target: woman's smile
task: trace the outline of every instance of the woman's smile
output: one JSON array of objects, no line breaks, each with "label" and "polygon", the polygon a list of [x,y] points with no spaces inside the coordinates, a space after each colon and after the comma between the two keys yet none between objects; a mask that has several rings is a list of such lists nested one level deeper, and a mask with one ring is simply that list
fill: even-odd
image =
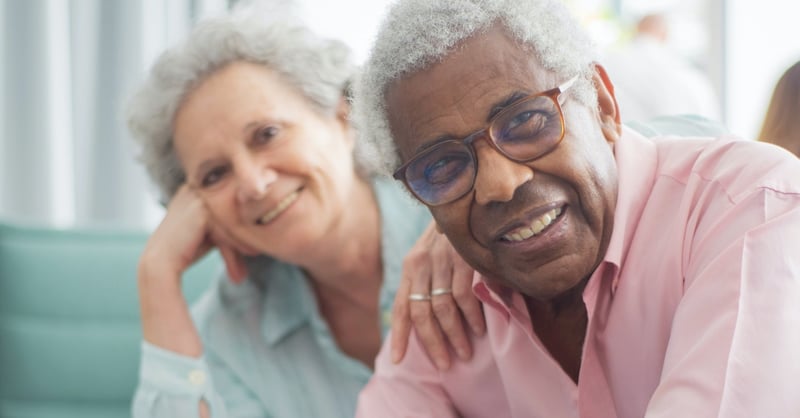
[{"label": "woman's smile", "polygon": [[290,193],[280,200],[277,205],[270,209],[255,222],[260,225],[265,225],[271,222],[284,212],[299,198],[301,193],[303,189],[301,188]]}]

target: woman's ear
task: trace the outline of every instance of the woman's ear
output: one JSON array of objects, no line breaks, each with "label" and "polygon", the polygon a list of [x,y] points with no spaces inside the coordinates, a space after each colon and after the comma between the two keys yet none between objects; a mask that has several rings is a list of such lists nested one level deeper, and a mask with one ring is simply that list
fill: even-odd
[{"label": "woman's ear", "polygon": [[349,100],[344,95],[340,98],[336,107],[335,114],[336,122],[342,127],[342,131],[345,132],[345,135],[349,142],[351,147],[355,145],[355,132],[352,127],[350,119],[350,114],[351,106]]},{"label": "woman's ear", "polygon": [[337,105],[336,110],[336,116],[338,120],[344,123],[349,125],[350,121],[349,122],[350,110],[351,106],[348,100],[345,96],[341,96]]},{"label": "woman's ear", "polygon": [[619,109],[614,92],[614,88],[606,71],[602,65],[595,63],[595,69],[594,82],[597,93],[598,107],[599,116],[602,130],[608,141],[613,143],[621,134],[621,122]]}]

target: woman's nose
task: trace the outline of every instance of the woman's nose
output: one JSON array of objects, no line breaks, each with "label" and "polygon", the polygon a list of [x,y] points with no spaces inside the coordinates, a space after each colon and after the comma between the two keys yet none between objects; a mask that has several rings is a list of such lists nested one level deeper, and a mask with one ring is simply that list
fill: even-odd
[{"label": "woman's nose", "polygon": [[278,178],[277,172],[273,169],[267,166],[260,166],[252,162],[240,165],[237,171],[237,180],[238,184],[237,197],[240,202],[262,199],[266,194],[269,188]]},{"label": "woman's nose", "polygon": [[506,202],[512,199],[515,191],[519,186],[531,180],[534,174],[533,169],[524,164],[513,161],[504,156],[488,144],[478,140],[474,145],[478,165],[474,188],[476,202],[483,205],[493,202]]}]

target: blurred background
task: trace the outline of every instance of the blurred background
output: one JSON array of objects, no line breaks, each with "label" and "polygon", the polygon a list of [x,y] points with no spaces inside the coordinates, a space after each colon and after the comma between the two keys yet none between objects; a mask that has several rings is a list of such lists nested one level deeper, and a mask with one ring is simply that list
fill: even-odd
[{"label": "blurred background", "polygon": [[[149,230],[157,224],[163,212],[143,169],[135,162],[135,150],[124,123],[124,104],[155,58],[166,47],[179,41],[195,21],[236,6],[238,0],[0,0],[0,220],[61,227],[80,226],[109,226]],[[663,65],[644,62],[634,45],[647,43],[647,54],[658,54],[693,74],[675,82],[690,89],[691,94],[703,91],[705,104],[695,112],[722,121],[733,133],[749,139],[756,137],[774,84],[785,69],[800,58],[796,19],[800,14],[800,2],[773,0],[565,0],[595,40],[621,95],[651,88],[648,95],[665,97],[666,93],[654,75]],[[362,62],[388,0],[280,0],[275,4],[296,10],[315,30],[349,43]],[[657,42],[638,42],[637,21],[649,14],[661,15],[669,33]],[[623,121],[636,115],[637,106],[621,104]],[[621,82],[638,78],[642,87],[626,86]],[[644,68],[645,75],[635,76],[636,67]],[[667,74],[677,74],[677,67]]]}]

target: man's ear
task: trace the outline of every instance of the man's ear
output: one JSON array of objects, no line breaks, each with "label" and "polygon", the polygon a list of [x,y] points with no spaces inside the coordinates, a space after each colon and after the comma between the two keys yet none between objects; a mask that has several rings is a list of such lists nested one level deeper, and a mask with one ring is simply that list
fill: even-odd
[{"label": "man's ear", "polygon": [[621,134],[621,122],[619,109],[614,92],[614,87],[610,80],[606,71],[602,65],[595,63],[595,69],[594,82],[597,93],[598,108],[601,126],[603,132],[609,142],[614,142]]}]

